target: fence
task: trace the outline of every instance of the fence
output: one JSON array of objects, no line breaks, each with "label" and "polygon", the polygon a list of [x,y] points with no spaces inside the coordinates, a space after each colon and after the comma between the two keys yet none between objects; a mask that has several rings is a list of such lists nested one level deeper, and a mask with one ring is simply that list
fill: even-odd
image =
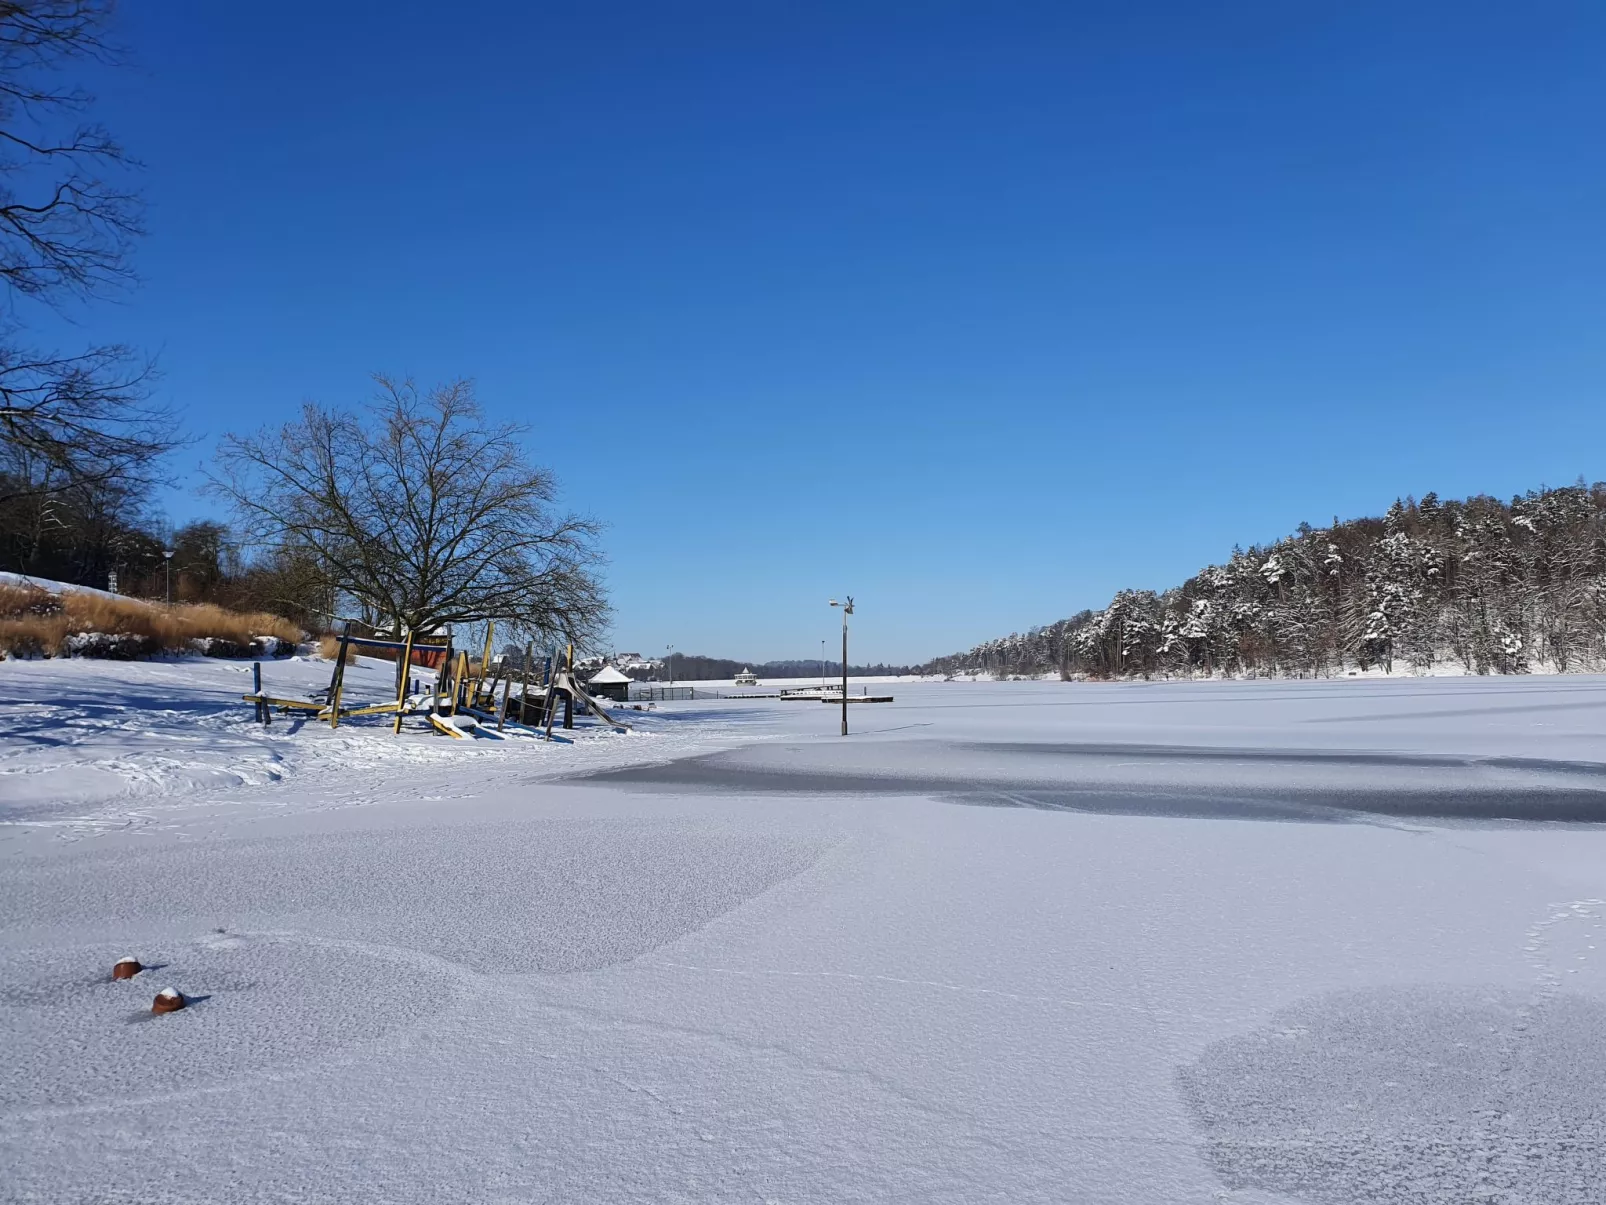
[{"label": "fence", "polygon": [[756,694],[750,691],[722,691],[684,686],[667,686],[644,683],[631,683],[628,695],[628,702],[690,701],[697,700],[776,698],[781,697],[774,693]]}]

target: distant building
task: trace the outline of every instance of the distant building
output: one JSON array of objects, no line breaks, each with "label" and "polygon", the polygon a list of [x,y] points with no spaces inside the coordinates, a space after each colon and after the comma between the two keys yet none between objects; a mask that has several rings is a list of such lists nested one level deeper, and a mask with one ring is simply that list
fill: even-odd
[{"label": "distant building", "polygon": [[758,679],[756,674],[749,669],[745,669],[734,677],[734,684],[741,686],[753,686],[758,684]]},{"label": "distant building", "polygon": [[631,679],[623,673],[608,665],[587,679],[586,688],[592,695],[620,702],[627,702]]}]

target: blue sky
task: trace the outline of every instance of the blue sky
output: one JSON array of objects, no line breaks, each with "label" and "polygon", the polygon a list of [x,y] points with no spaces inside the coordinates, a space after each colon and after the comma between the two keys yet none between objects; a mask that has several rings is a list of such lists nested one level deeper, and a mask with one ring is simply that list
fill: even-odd
[{"label": "blue sky", "polygon": [[492,414],[531,423],[535,455],[560,473],[568,504],[606,520],[617,647],[763,658],[813,655],[837,630],[827,597],[857,595],[855,659],[917,660],[1100,604],[1117,588],[1170,586],[1231,549],[1333,517],[1380,512],[1399,493],[1499,494],[1606,475],[1606,251],[1605,8],[1597,4],[782,4],[320,5],[128,4],[119,20],[137,66],[93,79],[102,117],[141,160],[150,211],[138,292],[76,316],[83,335],[131,342],[160,353],[165,392],[204,439],[181,459],[167,506],[176,521],[210,512],[188,486],[216,434],[279,420],[304,399],[360,403],[377,369],[433,381],[471,375]]}]

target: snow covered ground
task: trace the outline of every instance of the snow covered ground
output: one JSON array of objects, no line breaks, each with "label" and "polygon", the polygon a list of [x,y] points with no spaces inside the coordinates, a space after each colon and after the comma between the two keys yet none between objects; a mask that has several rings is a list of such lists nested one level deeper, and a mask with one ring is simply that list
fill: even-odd
[{"label": "snow covered ground", "polygon": [[[0,844],[16,829],[55,828],[62,837],[111,829],[150,829],[216,809],[237,817],[260,811],[322,809],[417,797],[424,783],[454,793],[467,767],[489,762],[528,780],[676,757],[725,746],[745,708],[737,702],[699,703],[694,718],[672,714],[659,705],[651,712],[619,711],[633,729],[624,735],[603,731],[583,718],[566,742],[448,742],[415,718],[395,737],[382,716],[344,722],[336,731],[316,720],[276,714],[266,728],[254,722],[252,707],[240,698],[252,689],[251,662],[185,657],[132,663],[78,659],[0,661]],[[302,699],[329,685],[332,663],[320,657],[298,657],[262,662],[265,693]],[[342,694],[345,706],[394,698],[394,664],[359,656],[348,669]]]},{"label": "snow covered ground", "polygon": [[[241,665],[191,658],[150,664],[0,662],[0,1199],[51,1201],[888,1201],[1600,1203],[1606,1194],[1606,830],[1582,821],[1606,817],[1606,679],[1584,678],[1145,684],[902,682],[895,703],[856,706],[844,741],[833,706],[765,700],[662,704],[627,735],[583,726],[570,744],[461,742],[368,724],[252,726]],[[327,681],[327,662],[267,664],[269,688],[299,693]],[[382,695],[391,667],[370,662],[347,685]],[[151,997],[171,984],[195,1003],[152,1019]],[[153,969],[114,983],[110,966],[131,952]]]},{"label": "snow covered ground", "polygon": [[129,596],[115,594],[109,591],[68,583],[46,578],[40,578],[8,571],[0,571],[0,586],[10,586],[18,588],[43,590],[58,595],[64,592],[81,593],[111,599],[125,599]]}]

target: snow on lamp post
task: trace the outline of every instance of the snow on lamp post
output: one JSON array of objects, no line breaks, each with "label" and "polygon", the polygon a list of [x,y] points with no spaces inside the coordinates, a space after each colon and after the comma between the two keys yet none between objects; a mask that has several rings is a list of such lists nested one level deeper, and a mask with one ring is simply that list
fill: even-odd
[{"label": "snow on lamp post", "polygon": [[164,548],[163,554],[166,572],[166,604],[170,607],[172,602],[171,581],[171,561],[174,554],[174,550],[170,548]]},{"label": "snow on lamp post", "polygon": [[841,736],[848,736],[848,721],[847,717],[848,703],[848,617],[853,613],[854,603],[852,596],[845,596],[846,602],[840,603],[834,599],[830,600],[830,606],[835,607],[841,606],[843,615],[842,646],[842,701]]}]

